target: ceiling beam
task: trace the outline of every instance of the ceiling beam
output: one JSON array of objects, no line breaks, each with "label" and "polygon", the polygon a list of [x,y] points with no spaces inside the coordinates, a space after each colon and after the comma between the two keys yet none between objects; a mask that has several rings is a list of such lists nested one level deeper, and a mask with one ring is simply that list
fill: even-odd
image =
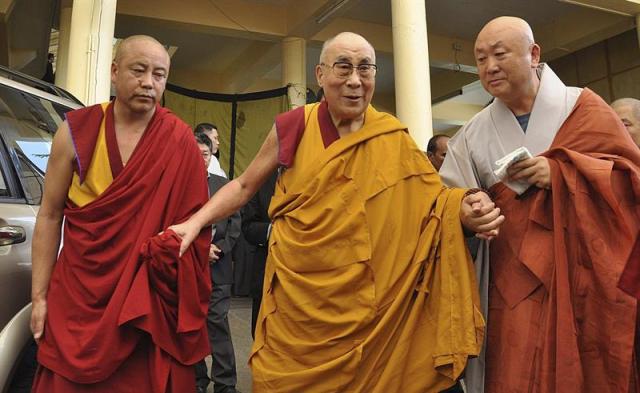
[{"label": "ceiling beam", "polygon": [[635,24],[634,18],[610,13],[606,13],[585,7],[568,14],[562,18],[543,26],[534,26],[534,31],[536,38],[542,49],[542,56],[544,61],[549,61],[592,45],[634,28]]},{"label": "ceiling beam", "polygon": [[257,80],[261,79],[275,67],[279,65],[282,59],[281,50],[281,45],[272,43],[258,42],[254,42],[239,56],[234,61],[221,76],[221,78],[225,85],[225,91],[243,92]]},{"label": "ceiling beam", "polygon": [[640,14],[640,1],[636,0],[559,0],[560,2],[572,4],[590,8],[598,11],[602,11],[627,16],[634,16]]}]

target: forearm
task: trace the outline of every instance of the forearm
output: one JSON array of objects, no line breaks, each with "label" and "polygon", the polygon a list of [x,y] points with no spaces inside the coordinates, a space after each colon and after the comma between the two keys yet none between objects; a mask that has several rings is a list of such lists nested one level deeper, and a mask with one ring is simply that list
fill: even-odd
[{"label": "forearm", "polygon": [[210,225],[223,219],[228,217],[245,205],[252,196],[253,192],[245,186],[244,188],[238,179],[234,179],[223,187],[197,212],[189,219],[201,227]]},{"label": "forearm", "polygon": [[62,218],[39,216],[36,222],[33,238],[32,249],[32,301],[38,301],[45,300],[47,293],[52,272],[56,261],[60,243],[60,235]]}]

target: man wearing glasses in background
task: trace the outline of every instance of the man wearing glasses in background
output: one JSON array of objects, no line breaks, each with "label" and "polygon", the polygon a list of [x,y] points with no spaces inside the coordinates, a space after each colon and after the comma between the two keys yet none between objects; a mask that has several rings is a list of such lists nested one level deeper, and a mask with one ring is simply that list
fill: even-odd
[{"label": "man wearing glasses in background", "polygon": [[480,314],[474,270],[465,248],[463,227],[486,238],[495,236],[504,218],[482,190],[444,189],[436,172],[406,131],[406,127],[390,114],[378,112],[370,104],[375,86],[375,50],[363,37],[353,33],[342,33],[324,43],[315,74],[326,100],[279,115],[261,150],[245,172],[217,192],[205,206],[184,223],[171,228],[183,237],[183,252],[203,227],[231,214],[246,203],[277,167],[280,171],[269,212],[272,222],[262,301],[251,358],[254,392],[439,392],[455,384],[469,357],[479,354],[484,323]]}]

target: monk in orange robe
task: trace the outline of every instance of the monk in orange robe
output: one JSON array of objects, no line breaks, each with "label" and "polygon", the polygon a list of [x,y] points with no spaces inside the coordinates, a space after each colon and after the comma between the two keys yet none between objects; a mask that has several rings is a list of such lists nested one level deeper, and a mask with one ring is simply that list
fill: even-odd
[{"label": "monk in orange robe", "polygon": [[281,170],[269,211],[272,221],[262,303],[250,363],[253,370],[253,392],[299,393],[354,392],[399,392],[412,393],[439,392],[453,385],[464,369],[468,359],[479,354],[484,323],[480,313],[473,270],[464,243],[463,226],[486,237],[494,237],[503,218],[485,193],[444,188],[435,170],[398,120],[370,106],[376,76],[375,51],[363,37],[352,33],[342,33],[325,43],[315,74],[326,95],[324,103],[308,105],[280,115],[260,152],[246,172],[219,191],[201,210],[183,224],[171,228],[183,237],[183,248],[207,225],[244,205],[277,166]]},{"label": "monk in orange robe", "polygon": [[[540,62],[540,48],[535,42],[530,26],[522,18],[500,17],[489,22],[477,36],[475,51],[480,79],[495,100],[472,119],[450,141],[448,153],[440,173],[446,183],[453,186],[484,187],[491,191],[506,218],[501,236],[482,248],[476,261],[488,302],[486,361],[486,377],[471,363],[465,377],[469,393],[504,393],[525,392],[625,393],[638,391],[636,362],[634,358],[634,332],[636,328],[636,300],[617,288],[625,264],[638,262],[640,218],[640,152],[616,115],[602,99],[590,90],[565,86],[549,66]],[[499,159],[525,146],[534,157],[521,159],[502,170]]]},{"label": "monk in orange robe", "polygon": [[[34,393],[115,392],[195,392],[193,365],[209,353],[205,323],[210,287],[207,257],[210,233],[203,231],[188,251],[179,257],[180,239],[170,231],[156,235],[171,224],[184,220],[206,202],[208,194],[204,168],[190,128],[167,110],[158,106],[169,70],[169,57],[163,46],[151,37],[134,35],[120,43],[112,68],[112,80],[116,88],[116,101],[70,112],[55,135],[46,175],[43,200],[36,223],[33,243],[32,332],[39,345],[38,358],[40,364],[33,387]],[[61,225],[64,216],[64,244],[58,257]]]}]

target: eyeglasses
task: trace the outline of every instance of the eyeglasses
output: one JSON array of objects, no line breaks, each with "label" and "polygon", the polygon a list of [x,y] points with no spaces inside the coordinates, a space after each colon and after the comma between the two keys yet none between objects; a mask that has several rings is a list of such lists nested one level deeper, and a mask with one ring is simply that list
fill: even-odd
[{"label": "eyeglasses", "polygon": [[324,63],[321,63],[322,66],[331,67],[333,74],[337,77],[342,79],[346,79],[350,77],[355,69],[357,70],[357,73],[360,78],[365,80],[372,79],[375,77],[377,70],[377,66],[374,64],[363,64],[355,65],[351,63],[347,62],[336,62],[330,66]]}]

